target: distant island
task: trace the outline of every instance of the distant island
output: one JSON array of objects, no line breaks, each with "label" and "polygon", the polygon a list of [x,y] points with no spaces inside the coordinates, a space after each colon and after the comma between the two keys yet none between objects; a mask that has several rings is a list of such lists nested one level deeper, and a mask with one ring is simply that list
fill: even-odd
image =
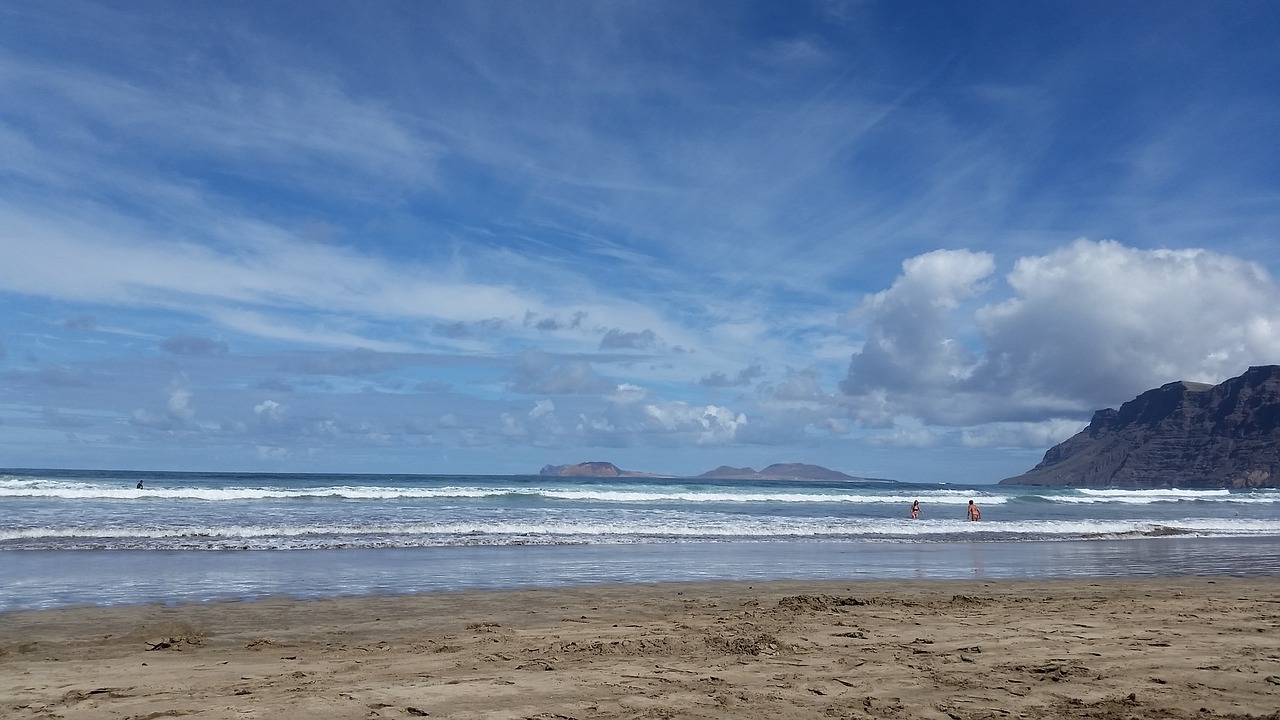
[{"label": "distant island", "polygon": [[569,465],[545,465],[538,474],[545,476],[570,477],[594,477],[601,478],[624,477],[669,477],[666,476],[634,471],[623,470],[609,462],[592,461]]},{"label": "distant island", "polygon": [[1097,410],[1088,426],[1078,434],[1047,451],[1041,463],[1027,473],[1002,480],[1000,484],[1088,487],[1152,488],[1280,488],[1280,365],[1250,367],[1245,373],[1216,385],[1178,381],[1144,392],[1118,409]]},{"label": "distant island", "polygon": [[[869,481],[874,482],[895,482],[887,479],[856,477],[820,466],[798,463],[776,463],[758,471],[750,467],[737,468],[728,466],[722,466],[694,477],[712,479],[823,480]],[[624,470],[609,462],[592,461],[569,465],[548,465],[543,467],[539,474],[543,476],[612,478],[617,477],[671,477],[675,476]]]},{"label": "distant island", "polygon": [[746,479],[775,479],[779,480],[798,479],[840,480],[863,481],[876,480],[886,482],[892,481],[853,476],[820,466],[800,463],[776,463],[757,471],[750,467],[737,468],[728,466],[722,466],[697,476],[701,478]]}]

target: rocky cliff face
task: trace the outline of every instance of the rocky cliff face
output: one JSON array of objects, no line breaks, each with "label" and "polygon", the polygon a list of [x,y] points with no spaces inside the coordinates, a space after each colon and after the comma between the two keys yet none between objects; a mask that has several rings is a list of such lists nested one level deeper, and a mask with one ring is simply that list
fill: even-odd
[{"label": "rocky cliff face", "polygon": [[1280,487],[1280,366],[1261,366],[1215,386],[1188,382],[1173,382],[1144,393],[1119,408],[1099,410],[1082,432],[1049,450],[1037,467],[1020,476],[1000,481],[1004,484],[1136,488],[1167,487],[1202,488]]}]

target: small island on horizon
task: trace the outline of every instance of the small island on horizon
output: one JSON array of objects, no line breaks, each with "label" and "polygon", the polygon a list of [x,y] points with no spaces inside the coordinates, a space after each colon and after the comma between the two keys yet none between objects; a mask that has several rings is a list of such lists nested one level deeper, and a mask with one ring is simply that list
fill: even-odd
[{"label": "small island on horizon", "polygon": [[[776,463],[759,470],[748,467],[737,468],[723,465],[717,468],[692,477],[706,479],[784,480],[831,480],[892,483],[898,481],[887,479],[855,476],[820,466],[801,463]],[[545,465],[538,475],[561,477],[631,478],[675,478],[680,476],[625,470],[610,462],[598,461],[590,461],[567,465]]]},{"label": "small island on horizon", "polygon": [[[1049,449],[1040,463],[1021,475],[1000,480],[998,484],[1073,487],[1227,489],[1280,488],[1280,365],[1253,366],[1241,375],[1216,385],[1178,380],[1147,391],[1118,408],[1097,410],[1088,426],[1073,437]],[[724,465],[691,478],[757,480],[824,480],[899,483],[895,480],[855,476],[816,465],[800,463],[776,463],[760,469]],[[539,474],[545,476],[613,478],[665,478],[686,477],[620,469],[611,462],[592,461],[568,465],[546,465]]]}]

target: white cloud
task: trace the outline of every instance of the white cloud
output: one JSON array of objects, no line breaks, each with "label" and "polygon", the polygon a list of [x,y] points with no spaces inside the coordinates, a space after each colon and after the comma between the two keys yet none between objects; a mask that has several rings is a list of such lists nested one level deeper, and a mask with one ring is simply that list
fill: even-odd
[{"label": "white cloud", "polygon": [[256,445],[255,448],[258,459],[266,461],[284,461],[290,459],[292,452],[289,448],[274,446]]},{"label": "white cloud", "polygon": [[263,423],[274,424],[279,423],[283,418],[285,413],[286,407],[275,400],[267,399],[254,406],[254,413]]},{"label": "white cloud", "polygon": [[[1016,34],[998,37],[962,78],[953,72],[954,49],[978,36],[908,50],[882,40],[904,16],[892,7],[845,24],[815,21],[808,7],[760,36],[761,7],[607,3],[569,14],[522,6],[494,14],[460,6],[406,14],[369,3],[325,6],[298,28],[290,12],[219,4],[145,13],[85,4],[0,11],[0,302],[8,312],[0,421],[22,422],[22,408],[54,408],[45,424],[132,415],[140,437],[198,429],[196,418],[299,443],[292,460],[314,463],[304,448],[377,443],[420,424],[470,448],[588,441],[594,445],[692,447],[700,443],[776,444],[847,449],[871,441],[907,446],[1013,447],[1048,442],[1092,410],[1173,378],[1219,380],[1252,363],[1279,361],[1276,287],[1257,265],[1205,250],[1153,251],[1085,241],[1054,250],[1064,233],[1120,237],[1140,248],[1213,242],[1221,252],[1275,263],[1275,103],[1264,33],[1210,38],[1187,22],[1130,13],[1097,23],[1088,44],[984,66],[1026,45]],[[1194,38],[1215,62],[1186,66],[1177,50],[1131,57],[1132,39]],[[1116,67],[1134,94],[1097,103],[1094,73],[1114,85]],[[147,384],[176,367],[189,371],[198,393]],[[1176,67],[1191,74],[1176,98],[1148,79]],[[168,351],[161,374],[140,369],[157,344]],[[76,319],[55,329],[46,316]]]},{"label": "white cloud", "polygon": [[963,447],[974,448],[1043,448],[1059,443],[1071,437],[1083,429],[1085,423],[1071,420],[1054,419],[1041,422],[1011,423],[994,423],[966,429],[961,432],[960,443]]},{"label": "white cloud", "polygon": [[553,402],[549,400],[539,400],[534,403],[534,408],[530,410],[529,415],[530,419],[536,419],[548,416],[552,416],[556,407]]},{"label": "white cloud", "polygon": [[[989,256],[961,251],[938,251],[905,262],[903,273],[888,290],[867,297],[849,319],[867,333],[867,343],[852,358],[843,384],[850,415],[869,425],[883,425],[899,414],[922,418],[931,425],[966,426],[995,421],[1042,421],[1057,418],[1087,416],[1092,410],[1121,403],[1147,389],[1175,380],[1218,382],[1252,365],[1280,360],[1280,289],[1258,264],[1206,250],[1138,250],[1115,243],[1080,240],[1045,255],[1020,258],[1006,278],[1013,296],[961,313],[965,303],[993,291],[984,281],[993,268]],[[974,435],[965,442],[987,442]]]},{"label": "white cloud", "polygon": [[831,395],[821,387],[817,371],[811,367],[802,371],[788,369],[786,379],[775,386],[761,387],[761,393],[776,401],[798,403],[828,403],[831,399]]},{"label": "white cloud", "polygon": [[582,361],[561,359],[545,353],[531,351],[522,354],[512,371],[514,375],[510,389],[525,394],[602,394],[612,392],[616,384],[597,375],[589,363]]},{"label": "white cloud", "polygon": [[191,405],[192,391],[186,386],[187,380],[184,376],[178,376],[171,380],[164,392],[165,400],[163,414],[144,408],[137,408],[130,413],[130,423],[136,427],[165,431],[194,430],[195,409]]},{"label": "white cloud", "polygon": [[[172,68],[150,84],[77,66],[27,61],[8,55],[0,65],[0,80],[14,106],[45,121],[39,127],[56,132],[61,141],[73,140],[79,151],[119,165],[124,161],[111,153],[121,137],[139,151],[202,156],[207,163],[252,165],[260,174],[276,176],[301,186],[314,186],[336,168],[343,174],[357,173],[366,188],[373,182],[384,192],[401,183],[429,181],[439,147],[410,130],[408,120],[385,106],[344,92],[330,77],[274,66],[243,83],[217,73],[192,74],[193,67]],[[344,182],[347,191],[359,185]]]},{"label": "white cloud", "polygon": [[735,412],[727,408],[712,405],[700,406],[691,406],[681,402],[671,402],[660,404],[646,404],[643,409],[644,413],[653,424],[665,431],[690,436],[697,445],[725,444],[733,441],[739,429],[747,424],[746,414]]},{"label": "white cloud", "polygon": [[874,446],[901,448],[929,448],[939,445],[941,441],[939,429],[922,425],[918,422],[910,421],[876,433],[868,438],[868,443]]},{"label": "white cloud", "polygon": [[536,446],[551,446],[559,442],[563,434],[563,429],[555,412],[555,405],[551,400],[537,400],[527,416],[526,428],[529,434],[531,443]]},{"label": "white cloud", "polygon": [[974,317],[988,347],[982,382],[989,387],[1006,385],[1045,395],[1056,395],[1096,404],[1175,380],[1218,382],[1245,369],[1249,365],[1280,361],[1280,290],[1259,264],[1201,249],[1143,251],[1108,242],[1079,241],[1044,256],[1020,258],[1007,278],[1015,297],[980,310]]},{"label": "white cloud", "polygon": [[518,437],[523,436],[528,433],[524,426],[519,419],[509,413],[501,413],[499,417],[501,425],[497,433],[504,437]]},{"label": "white cloud", "polygon": [[651,330],[646,330],[634,332],[625,332],[617,328],[612,328],[605,333],[600,342],[600,349],[605,350],[627,349],[646,350],[653,348],[659,342],[655,333]]},{"label": "white cloud", "polygon": [[195,411],[190,405],[192,394],[190,390],[184,387],[172,387],[170,392],[167,404],[168,414],[175,419],[184,423],[189,421],[194,417]]},{"label": "white cloud", "polygon": [[848,374],[841,387],[846,393],[857,395],[879,388],[908,391],[950,386],[973,371],[977,359],[955,338],[960,330],[952,316],[962,302],[978,295],[984,288],[981,283],[995,269],[992,255],[961,250],[938,250],[903,262],[903,271],[889,289],[866,297],[860,306],[846,316],[844,323],[865,328],[866,340],[861,350],[853,356]]},{"label": "white cloud", "polygon": [[610,402],[620,404],[632,404],[640,402],[646,399],[650,396],[649,392],[643,388],[629,383],[621,383],[616,387],[614,392],[608,398]]}]

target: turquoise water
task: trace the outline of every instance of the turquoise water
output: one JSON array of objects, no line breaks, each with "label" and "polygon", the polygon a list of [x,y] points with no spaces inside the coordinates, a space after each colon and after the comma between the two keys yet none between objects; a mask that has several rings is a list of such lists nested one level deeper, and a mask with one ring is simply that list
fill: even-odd
[{"label": "turquoise water", "polygon": [[[1276,574],[1280,568],[1280,491],[1096,490],[853,482],[442,476],[207,474],[0,470],[0,610],[88,604],[195,601],[283,594],[312,597],[606,582],[812,578],[1086,577],[1107,575]],[[984,510],[980,523],[965,520],[969,499]],[[908,518],[913,499],[923,506],[921,520]]]}]

